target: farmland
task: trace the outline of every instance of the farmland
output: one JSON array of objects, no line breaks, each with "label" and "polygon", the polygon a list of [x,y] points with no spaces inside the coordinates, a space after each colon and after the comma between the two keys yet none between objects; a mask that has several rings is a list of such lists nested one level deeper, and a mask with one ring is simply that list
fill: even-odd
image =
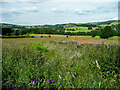
[{"label": "farmland", "polygon": [[[97,36],[97,37],[93,38],[90,36],[68,36],[68,38],[64,35],[51,35],[51,37],[48,37],[49,34],[31,34],[34,35],[41,35],[44,37],[42,38],[3,38],[2,41],[2,65],[3,69],[2,74],[2,78],[3,88],[119,88],[120,76],[120,71],[119,67],[120,63],[119,59],[119,48],[117,36],[115,36],[111,38],[106,39],[102,39]],[[59,43],[56,41],[62,42],[63,41],[68,43]],[[76,44],[77,41],[80,44]]]},{"label": "farmland", "polygon": [[[74,26],[74,27],[65,28],[65,32],[90,32],[92,30],[88,30],[88,27],[83,27],[79,26],[81,27]],[[74,31],[71,30],[74,29]]]}]

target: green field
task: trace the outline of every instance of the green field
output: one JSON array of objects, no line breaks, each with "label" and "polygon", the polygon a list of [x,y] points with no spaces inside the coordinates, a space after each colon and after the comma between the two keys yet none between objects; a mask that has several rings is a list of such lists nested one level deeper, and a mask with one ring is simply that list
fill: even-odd
[{"label": "green field", "polygon": [[[26,88],[24,87],[31,88],[119,88],[119,83],[120,79],[118,79],[120,74],[120,70],[119,67],[120,63],[118,55],[119,55],[118,50],[118,45],[114,43],[118,43],[117,39],[115,40],[117,37],[113,37],[114,39],[101,39],[98,37],[93,38],[90,36],[69,36],[67,39],[65,35],[50,35],[53,37],[48,38],[46,34],[45,36],[47,37],[39,38],[4,38],[2,44],[3,42],[2,49],[2,65],[3,69],[2,74],[2,78],[3,88]],[[69,43],[67,44],[63,44],[57,43],[54,41],[64,41]],[[73,43],[76,43],[76,41],[80,43],[79,45]],[[105,44],[102,43],[104,42]]]},{"label": "green field", "polygon": [[[90,32],[92,30],[88,30],[88,27],[84,27],[80,26],[80,27],[75,26],[73,27],[65,28],[65,32]],[[76,31],[66,30],[68,29],[74,29]]]},{"label": "green field", "polygon": [[116,21],[110,24],[111,25],[115,25],[120,24],[120,22]]},{"label": "green field", "polygon": [[[120,37],[118,36],[114,36],[107,39],[110,40],[116,40],[120,39]],[[98,38],[101,39],[99,38],[101,37],[97,36],[94,38]]]},{"label": "green field", "polygon": [[108,25],[107,24],[105,25],[98,25],[102,27],[103,27],[115,25],[118,25],[118,22],[120,25],[120,22],[116,21]]}]

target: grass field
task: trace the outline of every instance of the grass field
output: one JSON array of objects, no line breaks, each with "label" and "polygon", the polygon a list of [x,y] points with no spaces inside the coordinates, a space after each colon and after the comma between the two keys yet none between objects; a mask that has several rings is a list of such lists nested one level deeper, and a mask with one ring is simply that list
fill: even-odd
[{"label": "grass field", "polygon": [[[64,28],[66,29],[65,32],[90,32],[92,30],[88,30],[88,27],[84,27],[80,26],[81,27],[73,26],[75,27]],[[68,29],[74,29],[76,31],[66,30]]]},{"label": "grass field", "polygon": [[108,25],[98,25],[104,27],[114,25],[120,24],[120,22],[115,21],[115,22],[112,23]]},{"label": "grass field", "polygon": [[116,21],[112,23],[109,25],[113,25],[120,24],[120,22]]},{"label": "grass field", "polygon": [[73,26],[75,27],[70,27],[65,29],[73,29],[78,30],[76,29],[83,30],[88,30],[88,27],[77,26]]},{"label": "grass field", "polygon": [[[53,37],[47,37],[47,35],[45,34],[46,37],[40,38],[6,38],[2,39],[2,65],[3,69],[2,74],[2,83],[3,83],[2,87],[5,88],[58,88],[120,88],[119,81],[120,83],[120,73],[119,64],[120,66],[119,56],[118,45],[114,43],[118,43],[117,37],[112,37],[115,39],[100,39],[99,37],[93,38],[90,36],[69,36],[68,38],[64,35],[50,35]],[[78,45],[71,43],[65,44],[61,44],[53,42],[50,42],[54,40],[55,41],[63,41],[70,42],[71,40],[75,42],[84,43],[79,45]],[[102,43],[104,42],[105,44]]]},{"label": "grass field", "polygon": [[[52,38],[65,38],[65,40],[69,40],[69,39],[71,40],[74,39],[74,40],[93,40],[99,43],[101,43],[101,40],[102,42],[105,42],[105,43],[108,42],[108,43],[118,43],[118,39],[120,39],[120,37],[117,36],[114,36],[107,39],[101,39],[99,36],[97,36],[94,38],[90,36],[70,36],[70,35],[67,35],[67,36],[69,36],[69,38],[66,38],[66,35],[53,35],[53,34],[30,34],[30,36],[44,36],[44,37],[49,37],[49,35],[51,36]],[[94,41],[93,43],[95,43]],[[75,37],[75,38],[74,38]],[[99,41],[100,41],[100,42]]]}]

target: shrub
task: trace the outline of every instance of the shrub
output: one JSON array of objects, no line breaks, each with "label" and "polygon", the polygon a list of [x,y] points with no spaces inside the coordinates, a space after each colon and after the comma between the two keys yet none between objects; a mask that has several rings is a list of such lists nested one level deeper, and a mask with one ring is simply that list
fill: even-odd
[{"label": "shrub", "polygon": [[105,39],[106,38],[113,37],[113,32],[111,26],[106,26],[105,28],[101,30],[100,37]]},{"label": "shrub", "polygon": [[90,34],[92,37],[96,37],[95,36],[99,35],[99,31],[97,30],[93,30],[95,31],[91,31]]}]

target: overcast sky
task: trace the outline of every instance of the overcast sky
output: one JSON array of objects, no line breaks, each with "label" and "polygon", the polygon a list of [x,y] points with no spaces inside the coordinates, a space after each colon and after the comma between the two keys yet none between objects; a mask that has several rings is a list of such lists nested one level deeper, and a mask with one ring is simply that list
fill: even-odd
[{"label": "overcast sky", "polygon": [[0,13],[2,17],[0,17],[2,20],[2,22],[11,23],[11,24],[28,25],[36,25],[53,24],[71,23],[82,23],[98,21],[114,20],[117,19],[118,15],[118,1],[120,0],[2,0],[0,5],[1,5],[2,9],[0,9]]}]

